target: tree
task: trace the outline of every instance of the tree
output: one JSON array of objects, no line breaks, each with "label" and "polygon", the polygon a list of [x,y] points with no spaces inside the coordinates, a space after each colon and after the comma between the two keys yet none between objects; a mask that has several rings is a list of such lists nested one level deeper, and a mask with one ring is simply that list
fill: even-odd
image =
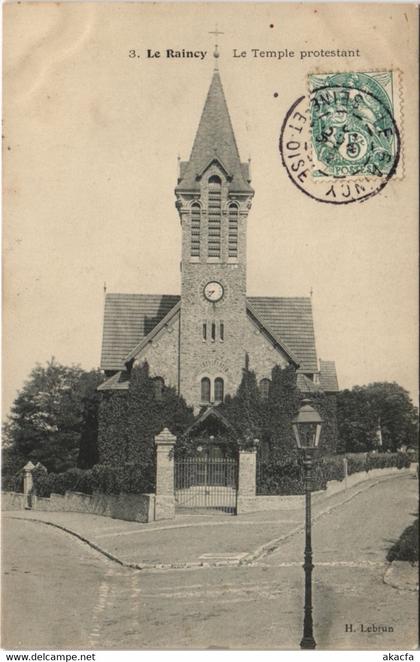
[{"label": "tree", "polygon": [[34,463],[41,462],[49,471],[60,472],[77,465],[81,437],[90,438],[90,446],[94,448],[96,443],[96,418],[94,412],[97,400],[96,388],[103,379],[102,375],[98,370],[85,371],[78,366],[67,367],[60,364],[53,358],[44,366],[36,365],[13,403],[10,414],[4,428],[3,453],[3,474],[16,473],[29,459]]},{"label": "tree", "polygon": [[280,464],[288,464],[297,460],[297,449],[292,427],[292,419],[297,412],[302,396],[297,387],[297,380],[296,371],[292,365],[282,369],[280,366],[275,366],[272,371],[272,380],[268,400],[265,407],[265,440],[270,450],[270,461]]},{"label": "tree", "polygon": [[[247,369],[243,369],[243,378],[235,396],[226,398],[225,403],[219,406],[220,410],[238,433],[238,437],[242,445],[257,438],[260,442],[259,456],[262,460],[279,465],[294,464],[298,458],[297,448],[292,426],[292,419],[296,415],[303,397],[309,397],[298,389],[296,369],[292,366],[282,368],[278,365],[273,368],[268,398],[262,398],[258,387],[255,373]],[[336,407],[335,396],[327,395],[321,391],[315,391],[309,394],[311,400],[323,419],[323,430],[321,435],[320,448],[322,453],[334,453],[336,449],[337,434],[336,423]]]},{"label": "tree", "polygon": [[220,407],[221,412],[237,431],[242,445],[246,445],[251,443],[260,436],[262,420],[261,415],[261,399],[257,383],[255,372],[249,370],[244,368],[241,382],[234,397],[227,396],[224,403]]},{"label": "tree", "polygon": [[407,391],[395,382],[381,382],[370,384],[366,386],[355,386],[351,390],[345,389],[337,395],[337,416],[339,437],[347,452],[359,452],[370,451],[378,447],[378,427],[381,431],[382,441],[382,450],[395,451],[403,445],[416,446],[418,426],[417,420],[418,414],[417,410],[414,406]]}]

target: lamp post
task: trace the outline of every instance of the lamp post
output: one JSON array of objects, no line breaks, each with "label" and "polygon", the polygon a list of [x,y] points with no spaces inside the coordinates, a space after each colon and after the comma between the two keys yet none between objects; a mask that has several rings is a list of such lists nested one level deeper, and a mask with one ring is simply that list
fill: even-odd
[{"label": "lamp post", "polygon": [[322,420],[319,414],[311,405],[309,399],[304,399],[297,415],[293,420],[292,424],[298,448],[303,452],[303,456],[305,491],[305,542],[304,563],[303,567],[305,572],[305,595],[304,618],[303,637],[300,643],[301,649],[313,649],[317,647],[313,634],[312,605],[312,571],[314,567],[312,561],[311,526],[311,494],[312,486],[311,482],[313,461],[319,442],[322,424]]}]

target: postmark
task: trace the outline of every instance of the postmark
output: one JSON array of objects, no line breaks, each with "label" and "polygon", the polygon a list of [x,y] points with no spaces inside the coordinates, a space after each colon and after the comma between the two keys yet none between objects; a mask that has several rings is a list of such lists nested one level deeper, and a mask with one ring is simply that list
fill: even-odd
[{"label": "postmark", "polygon": [[[317,201],[332,204],[346,204],[365,201],[378,194],[396,174],[400,160],[401,148],[400,131],[394,116],[393,109],[381,95],[377,96],[358,78],[361,89],[354,87],[355,80],[347,78],[347,88],[342,79],[336,78],[324,86],[318,85],[308,94],[298,98],[286,113],[280,133],[279,148],[283,165],[290,179],[302,192]],[[319,138],[315,147],[313,141]],[[363,108],[364,116],[358,108]],[[330,108],[327,113],[326,104]]]},{"label": "postmark", "polygon": [[361,176],[377,178],[389,174],[394,165],[398,147],[398,141],[394,127],[399,98],[395,90],[395,82],[393,72],[356,73],[314,74],[308,77],[310,97],[311,139],[313,163],[312,175],[315,179],[349,177],[357,178]]}]

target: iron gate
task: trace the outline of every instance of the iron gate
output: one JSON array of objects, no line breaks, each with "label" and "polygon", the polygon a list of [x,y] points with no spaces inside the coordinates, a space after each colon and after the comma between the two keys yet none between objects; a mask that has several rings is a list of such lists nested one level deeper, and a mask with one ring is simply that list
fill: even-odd
[{"label": "iron gate", "polygon": [[175,501],[177,509],[210,509],[219,510],[235,514],[237,502],[238,461],[233,458],[195,457],[176,460],[175,465]]}]

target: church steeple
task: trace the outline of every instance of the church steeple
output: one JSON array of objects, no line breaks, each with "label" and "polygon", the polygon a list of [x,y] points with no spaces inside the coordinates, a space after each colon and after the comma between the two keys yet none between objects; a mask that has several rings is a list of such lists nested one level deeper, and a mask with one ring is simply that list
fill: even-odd
[{"label": "church steeple", "polygon": [[219,72],[215,69],[203,110],[191,153],[189,161],[180,163],[180,174],[175,193],[193,192],[199,190],[201,180],[213,163],[217,163],[223,172],[228,183],[229,193],[252,194],[253,190],[250,185],[249,168],[248,163],[241,163]]},{"label": "church steeple", "polygon": [[219,73],[215,68],[193,145],[189,161],[181,162],[176,194],[182,230],[181,297],[180,325],[181,333],[179,370],[181,392],[191,401],[196,401],[198,396],[202,405],[222,401],[225,393],[233,393],[235,383],[240,383],[243,358],[243,346],[239,340],[247,328],[246,285],[246,246],[247,220],[254,192],[250,185],[249,164],[241,162]]}]

